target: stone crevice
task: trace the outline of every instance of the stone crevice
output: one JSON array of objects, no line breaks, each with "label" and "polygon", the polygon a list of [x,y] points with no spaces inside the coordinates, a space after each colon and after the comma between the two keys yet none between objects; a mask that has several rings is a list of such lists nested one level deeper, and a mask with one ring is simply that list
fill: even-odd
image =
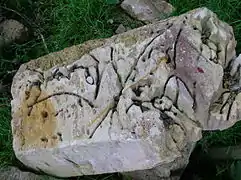
[{"label": "stone crevice", "polygon": [[176,69],[176,64],[177,52],[176,52],[178,41],[179,43],[179,39],[180,37],[182,32],[182,28],[180,28],[176,37],[174,44],[174,50],[173,61],[174,69]]},{"label": "stone crevice", "polygon": [[97,124],[93,131],[91,132],[88,138],[91,139],[94,135],[97,130],[101,125],[108,115],[109,113],[112,109],[112,107],[109,107],[107,111],[101,119]]},{"label": "stone crevice", "polygon": [[34,104],[29,105],[29,107],[31,107],[48,99],[55,96],[68,95],[77,97],[86,101],[90,107],[94,108],[94,104],[85,98],[75,93],[69,92],[59,92],[57,93],[56,93],[49,95],[46,97],[40,99],[33,103]]},{"label": "stone crevice", "polygon": [[145,45],[143,50],[142,50],[138,56],[138,57],[135,61],[131,69],[131,70],[128,75],[125,81],[125,84],[129,79],[129,78],[133,72],[134,69],[138,63],[140,59],[144,54],[145,53],[147,48],[159,37],[163,34],[159,34],[155,36],[153,36],[155,37],[151,39],[153,40],[151,40]]},{"label": "stone crevice", "polygon": [[227,106],[225,105],[232,104],[233,104],[234,100],[235,102],[236,93],[232,92],[229,94],[229,96],[223,104],[221,108],[220,109],[220,114],[222,114],[224,110],[224,108]]},{"label": "stone crevice", "polygon": [[226,121],[228,121],[230,117],[231,111],[234,103],[234,99],[231,103],[230,105],[229,103],[229,106],[227,114]]},{"label": "stone crevice", "polygon": [[96,85],[94,99],[98,99],[97,98],[99,91],[101,78],[99,70],[99,65],[97,65],[96,68],[96,76],[97,74]]}]

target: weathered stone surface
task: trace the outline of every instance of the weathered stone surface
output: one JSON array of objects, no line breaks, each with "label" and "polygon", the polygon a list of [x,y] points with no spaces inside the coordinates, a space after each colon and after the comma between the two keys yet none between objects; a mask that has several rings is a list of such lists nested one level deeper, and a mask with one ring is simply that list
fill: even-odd
[{"label": "weathered stone surface", "polygon": [[126,29],[124,25],[122,24],[120,24],[115,32],[116,34],[120,34],[126,32]]},{"label": "weathered stone surface", "polygon": [[155,22],[161,19],[164,19],[173,12],[174,9],[172,5],[163,0],[124,0],[121,5],[122,8],[130,15],[138,20],[142,21],[146,23],[150,23]]},{"label": "weathered stone surface", "polygon": [[189,159],[189,155],[190,156],[192,151],[195,146],[195,143],[190,143],[192,144],[188,144],[182,151],[182,156],[174,161],[170,163],[165,164],[165,163],[154,168],[147,170],[143,170],[130,172],[126,173],[129,176],[133,178],[133,180],[179,180],[188,163]]},{"label": "weathered stone surface", "polygon": [[15,167],[6,167],[8,168],[4,168],[0,169],[0,179],[3,180],[62,180],[57,178],[51,177],[44,175],[39,175],[29,172],[24,172]]},{"label": "weathered stone surface", "polygon": [[45,56],[22,65],[14,77],[12,87],[12,121],[13,143],[14,150],[18,159],[31,168],[61,177],[76,176],[117,172],[126,172],[152,169],[159,178],[168,178],[172,176],[171,172],[186,166],[193,145],[201,138],[201,130],[225,129],[233,125],[240,118],[241,106],[239,90],[231,91],[234,83],[238,82],[239,76],[231,77],[227,70],[232,58],[236,57],[235,48],[236,44],[232,28],[217,18],[215,14],[204,8],[192,11],[188,13],[123,33],[108,39],[91,41]]}]

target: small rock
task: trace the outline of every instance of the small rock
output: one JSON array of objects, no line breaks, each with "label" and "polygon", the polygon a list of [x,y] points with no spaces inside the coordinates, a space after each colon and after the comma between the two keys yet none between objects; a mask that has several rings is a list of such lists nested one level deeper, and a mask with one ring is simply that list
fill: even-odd
[{"label": "small rock", "polygon": [[120,24],[115,32],[116,34],[120,34],[126,32],[126,29],[124,25],[122,24]]},{"label": "small rock", "polygon": [[159,19],[164,19],[172,13],[175,9],[171,4],[165,1],[157,0],[151,0],[151,1],[156,8],[157,8],[160,13]]},{"label": "small rock", "polygon": [[112,24],[114,23],[114,20],[113,19],[109,19],[107,22],[107,23]]},{"label": "small rock", "polygon": [[24,25],[17,21],[12,19],[8,20],[6,20],[1,23],[0,25],[0,29],[1,39],[5,40],[4,41],[4,45],[8,45],[14,42],[18,43],[22,43],[26,41],[28,37],[28,27],[27,29]]},{"label": "small rock", "polygon": [[165,1],[155,0],[124,0],[121,5],[121,6],[129,15],[138,20],[142,21],[146,23],[152,23],[158,20],[163,19],[164,19],[172,13],[174,9],[173,6]]}]

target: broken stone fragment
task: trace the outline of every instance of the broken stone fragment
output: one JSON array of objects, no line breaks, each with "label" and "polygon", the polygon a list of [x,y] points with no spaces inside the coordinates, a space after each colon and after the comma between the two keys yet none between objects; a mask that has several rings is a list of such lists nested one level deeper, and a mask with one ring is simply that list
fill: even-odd
[{"label": "broken stone fragment", "polygon": [[138,20],[142,21],[146,23],[152,23],[157,21],[161,19],[164,19],[170,15],[174,10],[173,6],[167,2],[163,0],[124,0],[121,5],[121,6],[129,15]]},{"label": "broken stone fragment", "polygon": [[[13,147],[17,158],[27,166],[46,173],[61,177],[89,175],[118,172],[133,172],[132,176],[141,177],[139,172],[143,172],[148,175],[144,180],[157,178],[162,179],[175,178],[176,174],[171,173],[184,168],[196,142],[201,139],[201,130],[227,129],[240,119],[241,103],[239,90],[232,91],[233,83],[241,77],[232,77],[228,71],[230,62],[236,55],[235,49],[236,45],[232,28],[227,24],[219,20],[215,14],[206,8],[201,8],[189,12],[178,17],[171,18],[117,35],[108,39],[91,41],[50,54],[22,65],[14,77],[11,91],[13,98],[11,103],[12,109],[12,119]],[[216,59],[212,59],[211,51],[215,51]]]},{"label": "broken stone fragment", "polygon": [[126,29],[124,25],[122,24],[120,24],[116,30],[115,32],[116,34],[120,34],[126,32]]}]

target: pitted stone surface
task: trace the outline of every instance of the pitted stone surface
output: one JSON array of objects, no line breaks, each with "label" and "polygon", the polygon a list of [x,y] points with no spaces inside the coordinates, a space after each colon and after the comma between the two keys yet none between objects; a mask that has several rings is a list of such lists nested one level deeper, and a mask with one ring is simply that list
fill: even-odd
[{"label": "pitted stone surface", "polygon": [[70,47],[62,51],[45,56],[22,65],[14,78],[12,86],[12,115],[13,145],[17,158],[29,167],[57,176],[62,177],[89,175],[116,172],[126,172],[144,170],[154,168],[159,170],[158,176],[163,178],[170,177],[170,170],[185,167],[193,145],[197,141],[201,139],[201,130],[225,129],[233,125],[240,117],[241,110],[239,89],[232,91],[233,83],[238,82],[226,72],[232,59],[236,56],[235,49],[236,43],[231,27],[217,19],[215,14],[205,8],[194,10],[183,15],[165,20],[120,34],[107,39],[87,42],[82,45]]}]

